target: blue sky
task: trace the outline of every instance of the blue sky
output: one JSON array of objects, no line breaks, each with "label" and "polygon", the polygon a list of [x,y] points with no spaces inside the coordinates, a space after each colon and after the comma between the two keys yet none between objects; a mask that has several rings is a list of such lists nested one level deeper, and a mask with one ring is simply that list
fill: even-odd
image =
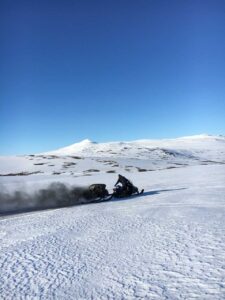
[{"label": "blue sky", "polygon": [[38,0],[0,0],[0,141],[0,154],[12,154],[33,153],[62,147],[86,138],[100,142],[104,141],[175,137],[202,133],[225,134],[225,1],[191,0],[168,1],[162,0],[129,1],[121,0],[83,1],[69,0]]}]

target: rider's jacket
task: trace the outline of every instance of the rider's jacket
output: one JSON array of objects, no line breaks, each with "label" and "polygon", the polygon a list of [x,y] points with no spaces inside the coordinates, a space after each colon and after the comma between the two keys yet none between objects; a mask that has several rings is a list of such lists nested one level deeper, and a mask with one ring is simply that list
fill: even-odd
[{"label": "rider's jacket", "polygon": [[128,179],[121,175],[119,175],[119,177],[115,185],[115,186],[119,184],[120,182],[124,187],[127,186],[132,186],[132,184]]}]

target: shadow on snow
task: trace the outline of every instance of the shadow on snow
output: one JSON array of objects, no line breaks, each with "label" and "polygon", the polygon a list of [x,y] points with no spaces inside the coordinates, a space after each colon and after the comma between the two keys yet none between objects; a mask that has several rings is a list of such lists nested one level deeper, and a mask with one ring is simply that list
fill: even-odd
[{"label": "shadow on snow", "polygon": [[[184,187],[181,188],[166,189],[156,190],[148,191],[144,192],[141,194],[140,195],[136,194],[128,197],[120,198],[113,198],[109,200],[97,201],[94,203],[108,202],[112,202],[125,201],[133,199],[147,196],[151,196],[167,192],[170,192],[182,190],[188,189]],[[89,204],[91,204],[90,202]]]}]

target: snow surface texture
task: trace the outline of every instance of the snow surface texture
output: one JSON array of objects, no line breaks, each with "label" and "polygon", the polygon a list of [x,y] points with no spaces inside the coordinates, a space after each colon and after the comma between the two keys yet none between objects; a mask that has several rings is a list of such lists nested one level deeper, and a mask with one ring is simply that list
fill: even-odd
[{"label": "snow surface texture", "polygon": [[[87,141],[80,144],[88,145],[78,151],[73,144],[74,151],[69,153],[62,152],[57,154],[50,153],[32,156],[0,157],[1,189],[5,195],[13,195],[15,191],[22,191],[31,198],[42,189],[46,189],[53,183],[60,182],[69,190],[75,186],[81,188],[93,183],[106,183],[110,191],[117,179],[117,172],[129,177],[139,188],[145,188],[145,193],[141,196],[101,203],[69,207],[18,214],[3,214],[0,219],[0,299],[225,299],[225,148],[225,141],[224,137],[199,136],[173,140],[128,142],[132,147],[121,152],[120,144],[124,147],[128,147],[127,143],[106,144],[93,144]],[[107,150],[96,155],[97,147]],[[110,148],[114,154],[107,155]]]}]

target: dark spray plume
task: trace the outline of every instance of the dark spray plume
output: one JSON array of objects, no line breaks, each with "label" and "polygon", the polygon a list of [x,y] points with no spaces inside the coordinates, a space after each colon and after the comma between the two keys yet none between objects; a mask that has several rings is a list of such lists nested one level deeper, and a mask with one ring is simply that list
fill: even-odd
[{"label": "dark spray plume", "polygon": [[41,210],[45,209],[63,207],[77,205],[91,202],[92,198],[88,188],[82,187],[69,187],[62,183],[57,182],[53,183],[46,187],[30,193],[21,190],[17,190],[13,192],[4,191],[0,191],[0,214],[20,213],[23,212],[37,210]]}]

